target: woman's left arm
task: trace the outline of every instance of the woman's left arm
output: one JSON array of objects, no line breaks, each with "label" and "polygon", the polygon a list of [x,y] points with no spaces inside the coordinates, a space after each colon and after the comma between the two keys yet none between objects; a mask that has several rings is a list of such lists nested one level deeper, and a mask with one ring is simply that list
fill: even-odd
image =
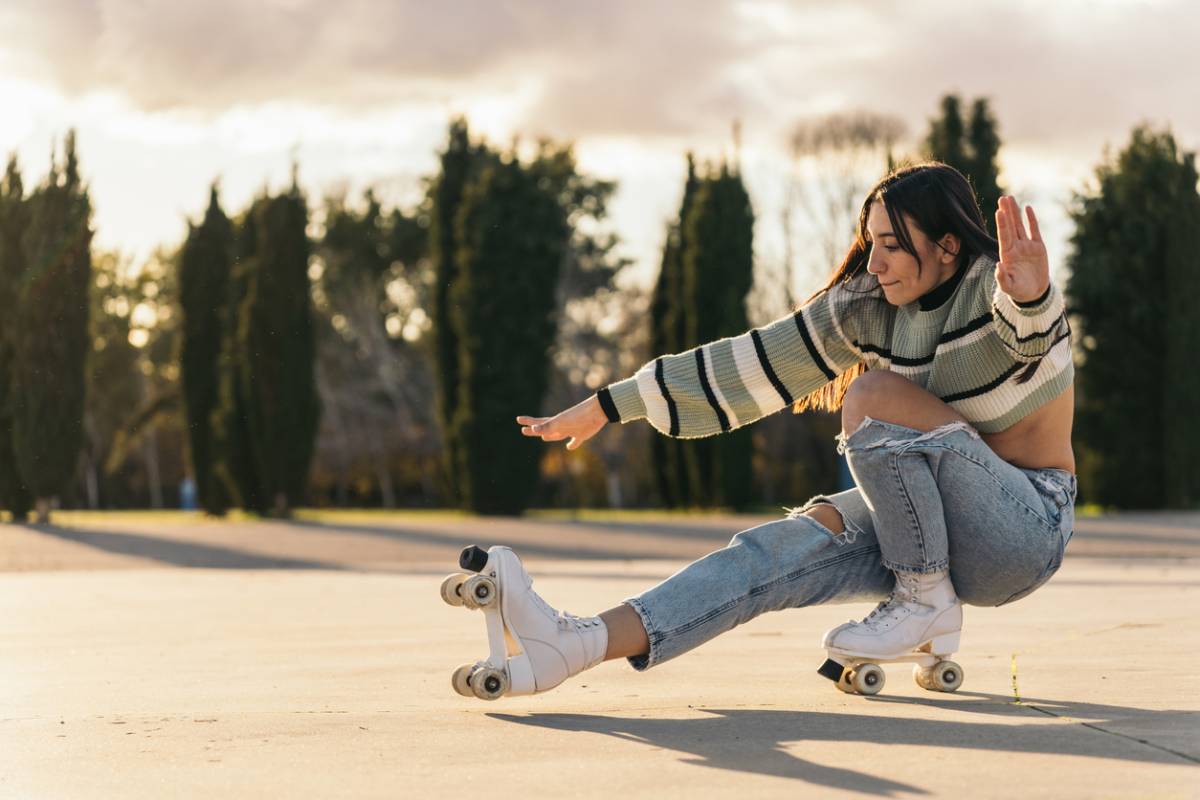
[{"label": "woman's left arm", "polygon": [[1026,206],[1030,229],[1027,234],[1017,203],[1012,196],[1003,196],[998,204],[996,219],[1000,259],[995,266],[995,288],[992,299],[993,327],[1018,361],[1033,361],[1045,356],[1052,346],[1070,333],[1061,292],[1050,280],[1048,257],[1032,207]]}]

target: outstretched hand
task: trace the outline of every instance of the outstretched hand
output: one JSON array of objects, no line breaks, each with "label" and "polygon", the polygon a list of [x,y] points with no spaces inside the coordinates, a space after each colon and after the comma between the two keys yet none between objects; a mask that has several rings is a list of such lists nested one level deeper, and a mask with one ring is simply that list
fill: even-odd
[{"label": "outstretched hand", "polygon": [[537,437],[548,442],[570,439],[566,446],[568,450],[574,450],[598,432],[608,421],[597,397],[594,395],[580,403],[552,417],[540,417],[520,416],[516,417],[516,422],[522,426],[521,431],[524,436]]},{"label": "outstretched hand", "polygon": [[995,279],[1001,290],[1016,302],[1030,302],[1042,296],[1048,287],[1050,282],[1047,252],[1041,236],[1037,219],[1031,206],[1025,207],[1031,229],[1027,235],[1018,204],[1013,196],[1001,196],[995,216],[1000,259],[995,268]]}]

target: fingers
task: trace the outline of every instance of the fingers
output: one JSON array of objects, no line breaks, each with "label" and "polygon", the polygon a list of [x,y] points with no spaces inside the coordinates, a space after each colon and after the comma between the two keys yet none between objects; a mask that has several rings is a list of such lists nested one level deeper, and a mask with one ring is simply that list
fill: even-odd
[{"label": "fingers", "polygon": [[1011,210],[1008,196],[1003,196],[999,201],[996,214],[997,226],[997,235],[1002,248],[1011,248],[1020,238],[1014,220],[1014,216]]},{"label": "fingers", "polygon": [[517,423],[522,425],[521,432],[524,436],[537,437],[542,436],[545,430],[545,424],[552,418],[546,417],[516,416]]},{"label": "fingers", "polygon": [[1041,242],[1042,238],[1040,232],[1040,228],[1035,214],[1032,207],[1028,205],[1025,208],[1029,220],[1031,237],[1033,241]]},{"label": "fingers", "polygon": [[1011,226],[1017,240],[1024,240],[1029,238],[1025,230],[1019,207],[1014,197],[1008,195],[1006,198],[1007,202],[1006,217],[1011,219]]},{"label": "fingers", "polygon": [[525,437],[538,438],[546,442],[554,442],[570,439],[567,445],[567,450],[574,450],[580,447],[591,436],[593,432],[580,432],[578,425],[565,425],[561,422],[556,423],[554,417],[541,417],[519,416],[515,419],[522,425],[521,432]]}]

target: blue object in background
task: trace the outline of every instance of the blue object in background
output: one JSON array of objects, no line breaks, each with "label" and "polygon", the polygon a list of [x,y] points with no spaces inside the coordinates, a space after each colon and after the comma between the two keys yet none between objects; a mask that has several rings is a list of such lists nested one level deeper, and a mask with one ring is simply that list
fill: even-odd
[{"label": "blue object in background", "polygon": [[197,507],[197,488],[195,482],[189,475],[182,480],[180,487],[180,507],[184,510],[195,510]]},{"label": "blue object in background", "polygon": [[844,455],[838,455],[838,467],[837,490],[844,491],[855,487],[855,482],[848,466],[848,463]]}]

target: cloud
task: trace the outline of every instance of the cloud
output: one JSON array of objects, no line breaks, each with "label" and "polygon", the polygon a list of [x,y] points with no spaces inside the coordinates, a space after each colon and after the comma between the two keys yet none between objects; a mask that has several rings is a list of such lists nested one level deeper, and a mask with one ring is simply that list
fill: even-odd
[{"label": "cloud", "polygon": [[913,0],[899,5],[857,0],[836,4],[774,0],[612,0],[602,3],[553,3],[530,0],[464,0],[453,3],[371,0],[272,0],[250,4],[235,0],[10,0],[0,12],[0,44],[10,69],[51,81],[67,94],[116,90],[142,111],[182,110],[218,115],[231,108],[276,103],[312,104],[350,113],[416,107],[466,111],[474,100],[507,106],[506,118],[525,130],[564,136],[725,137],[735,116],[752,129],[779,133],[798,116],[860,106],[900,115],[918,130],[946,90],[992,97],[1005,134],[1020,139],[1096,141],[1117,135],[1141,118],[1171,122],[1194,135],[1200,131],[1200,105],[1185,101],[1189,80],[1200,72],[1200,13],[1187,0],[1025,0],[964,4],[947,0]]}]

